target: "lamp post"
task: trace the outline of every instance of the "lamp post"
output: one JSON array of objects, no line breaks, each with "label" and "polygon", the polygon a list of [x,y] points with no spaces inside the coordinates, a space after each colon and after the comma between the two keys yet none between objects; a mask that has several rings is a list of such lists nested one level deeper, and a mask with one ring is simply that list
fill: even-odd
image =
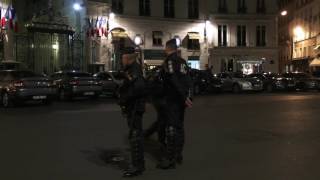
[{"label": "lamp post", "polygon": [[136,34],[136,36],[134,38],[134,43],[136,46],[136,51],[138,54],[138,59],[142,68],[144,68],[144,64],[142,60],[142,51],[140,45],[144,44],[143,43],[143,42],[142,38],[140,34]]},{"label": "lamp post", "polygon": [[82,57],[74,57],[75,55],[74,50],[83,51],[83,49],[76,49],[74,48],[76,39],[77,40],[81,40],[82,39],[81,35],[82,31],[81,22],[81,11],[83,10],[84,4],[78,2],[74,2],[76,3],[73,3],[72,7],[74,11],[75,15],[75,31],[76,29],[75,35],[72,36],[72,48],[71,52],[72,52],[71,56],[72,61],[71,62],[72,68],[75,68],[75,63],[74,61],[76,60],[79,62],[76,62],[79,67],[76,68],[80,68],[82,67],[81,62]]}]

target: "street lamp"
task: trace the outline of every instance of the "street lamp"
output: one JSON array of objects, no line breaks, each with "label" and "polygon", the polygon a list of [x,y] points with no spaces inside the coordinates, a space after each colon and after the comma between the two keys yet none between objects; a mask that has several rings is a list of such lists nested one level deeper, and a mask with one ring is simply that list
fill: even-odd
[{"label": "street lamp", "polygon": [[293,31],[294,35],[296,38],[296,40],[302,40],[303,39],[305,34],[303,28],[300,26],[298,26],[294,28]]},{"label": "street lamp", "polygon": [[114,19],[115,17],[115,15],[112,11],[109,15],[110,20],[111,19]]},{"label": "street lamp", "polygon": [[142,43],[142,39],[140,34],[137,34],[134,39],[134,42],[136,46],[140,46]]},{"label": "street lamp", "polygon": [[174,38],[176,41],[177,48],[178,47],[182,46],[181,45],[181,40],[179,36],[177,35],[175,35]]},{"label": "street lamp", "polygon": [[281,16],[285,16],[289,13],[285,10],[284,10],[281,12]]},{"label": "street lamp", "polygon": [[80,11],[82,8],[81,4],[77,3],[74,3],[73,5],[73,9],[76,11]]}]

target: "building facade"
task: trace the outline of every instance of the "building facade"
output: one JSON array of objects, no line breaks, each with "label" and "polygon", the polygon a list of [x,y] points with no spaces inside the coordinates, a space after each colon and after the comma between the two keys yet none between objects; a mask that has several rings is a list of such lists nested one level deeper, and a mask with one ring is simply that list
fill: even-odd
[{"label": "building facade", "polygon": [[138,36],[143,43],[139,44],[142,52],[142,57],[146,65],[152,67],[160,64],[164,58],[163,51],[164,42],[172,38],[178,38],[181,42],[181,56],[186,59],[192,68],[203,69],[212,66],[214,72],[229,71],[235,72],[240,71],[248,73],[267,71],[278,72],[277,28],[276,23],[277,6],[276,1],[252,0],[235,1],[233,0],[217,0],[213,1],[205,0],[201,1],[195,0],[166,0],[162,1],[142,0],[112,0],[112,11],[116,13],[112,28],[120,27],[127,32],[129,37],[134,41]]},{"label": "building facade", "polygon": [[[280,47],[281,47],[279,55],[281,64],[282,64],[281,69],[284,71],[297,71],[308,72],[319,71],[320,61],[318,61],[320,45],[319,37],[320,33],[320,0],[280,0],[279,3],[279,27],[281,27],[279,43]],[[284,10],[288,13],[283,14]]]},{"label": "building facade", "polygon": [[252,0],[245,0],[235,1],[222,0],[218,1],[212,1],[211,21],[213,25],[213,35],[212,48],[210,51],[210,57],[211,63],[215,72],[229,71],[232,72],[242,72],[246,74],[261,72],[278,72],[279,67],[278,62],[277,32],[278,32],[276,21],[277,6],[276,1]]},{"label": "building facade", "polygon": [[[27,64],[32,69],[38,72],[51,72],[67,68],[71,68],[94,72],[105,70],[117,70],[121,67],[120,58],[121,49],[127,46],[135,46],[140,55],[141,60],[149,69],[161,64],[165,58],[164,47],[167,40],[174,38],[179,42],[179,52],[192,68],[199,69],[204,69],[212,66],[214,72],[228,71],[250,73],[266,71],[278,72],[277,36],[276,15],[277,11],[276,0],[170,0],[76,0],[72,1],[66,0],[34,0],[33,4],[22,1],[17,1],[15,6],[18,14],[22,29],[13,37],[13,59]],[[40,25],[43,29],[44,24],[48,26],[49,32],[38,32]],[[58,27],[66,30],[57,32]]]}]

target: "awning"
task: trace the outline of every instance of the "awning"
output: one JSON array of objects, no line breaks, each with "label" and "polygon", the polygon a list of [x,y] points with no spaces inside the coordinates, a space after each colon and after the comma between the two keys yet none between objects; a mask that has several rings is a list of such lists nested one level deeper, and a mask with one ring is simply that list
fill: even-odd
[{"label": "awning", "polygon": [[310,64],[311,67],[320,67],[320,59],[319,58],[315,58]]},{"label": "awning", "polygon": [[111,32],[112,33],[112,37],[115,38],[126,38],[128,36],[126,32],[116,30]]},{"label": "awning", "polygon": [[153,38],[158,39],[162,39],[163,37],[163,32],[161,31],[153,31]]},{"label": "awning", "polygon": [[200,39],[200,34],[197,32],[189,32],[188,35],[189,39]]}]

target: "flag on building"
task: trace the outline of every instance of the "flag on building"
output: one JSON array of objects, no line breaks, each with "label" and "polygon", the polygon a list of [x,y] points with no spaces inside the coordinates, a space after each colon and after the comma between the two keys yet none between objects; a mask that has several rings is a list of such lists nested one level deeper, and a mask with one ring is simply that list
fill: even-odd
[{"label": "flag on building", "polygon": [[91,36],[93,37],[95,34],[95,29],[94,18],[92,18],[91,21]]},{"label": "flag on building", "polygon": [[98,30],[99,28],[99,37],[103,36],[104,31],[103,26],[103,17],[101,17],[99,21],[99,25]]},{"label": "flag on building", "polygon": [[13,5],[9,5],[6,11],[5,16],[1,18],[1,22],[2,28],[7,27],[9,28],[7,29],[11,29],[15,31],[16,33],[18,30],[18,21],[16,13],[16,10],[11,6]]},{"label": "flag on building", "polygon": [[14,25],[15,27],[15,22],[14,21],[16,18],[16,13],[15,9],[11,6],[10,10],[11,14],[10,12],[11,16],[9,20],[9,23],[10,29],[15,29]]},{"label": "flag on building", "polygon": [[91,35],[92,23],[90,18],[87,18],[87,26],[88,24],[87,33],[87,37],[90,37]]},{"label": "flag on building", "polygon": [[[9,5],[7,9],[4,18],[5,16],[6,24],[5,22],[6,29],[9,29],[10,26],[10,20],[12,16],[11,15],[11,10],[9,9],[11,9]],[[9,20],[9,23],[6,22],[8,22]]]},{"label": "flag on building", "polygon": [[98,38],[99,35],[99,16],[97,16],[95,24],[95,33]]}]

